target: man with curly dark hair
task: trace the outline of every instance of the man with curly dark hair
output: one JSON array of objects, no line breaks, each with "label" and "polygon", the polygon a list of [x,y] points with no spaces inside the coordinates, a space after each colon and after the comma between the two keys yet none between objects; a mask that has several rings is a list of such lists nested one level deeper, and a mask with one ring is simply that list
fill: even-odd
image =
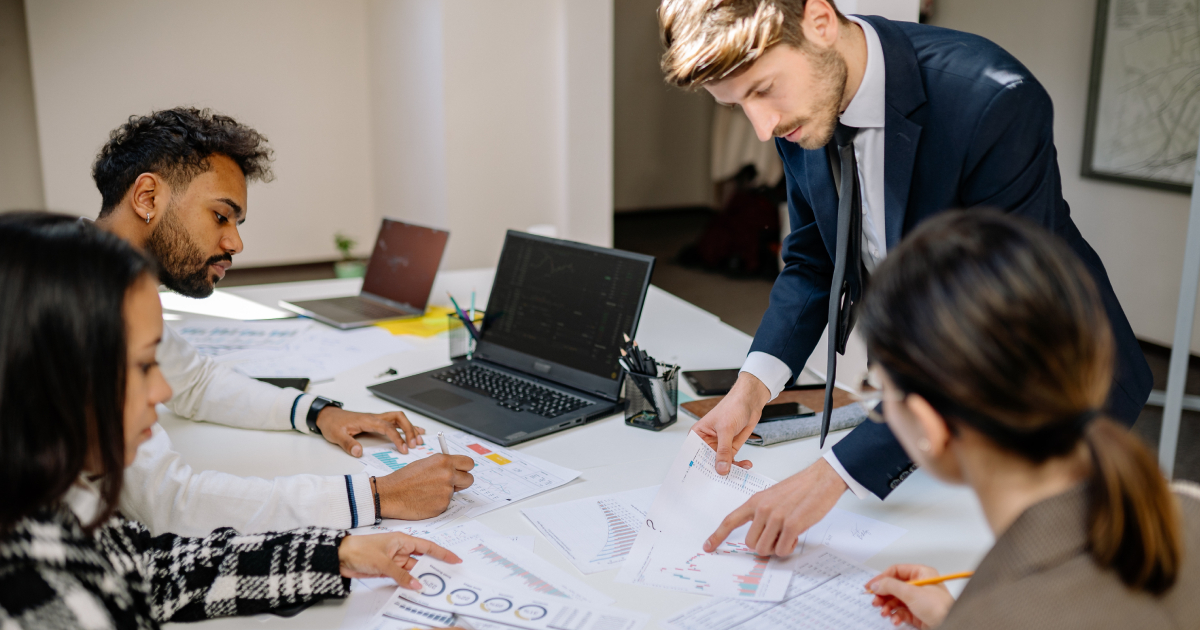
[{"label": "man with curly dark hair", "polygon": [[[161,283],[188,297],[208,297],[243,246],[238,227],[247,219],[247,181],[270,181],[272,152],[263,134],[227,116],[196,108],[176,108],[133,117],[112,132],[93,165],[93,177],[103,197],[97,225],[146,250],[159,263]],[[203,535],[218,527],[233,527],[244,533],[285,530],[306,526],[348,528],[377,523],[383,518],[418,520],[444,512],[454,491],[471,486],[472,459],[462,456],[434,455],[378,479],[362,474],[338,476],[299,475],[272,479],[244,478],[213,471],[194,472],[173,449],[165,431],[156,425],[153,437],[141,446],[136,462],[126,470],[121,511],[157,532]],[[389,438],[402,453],[422,442],[423,429],[413,426],[401,411],[371,414],[346,411],[336,401],[258,382],[204,357],[169,327],[165,327],[157,359],[175,395],[166,405],[180,417],[260,430],[284,430],[321,435],[357,458],[363,453],[355,435],[375,432]]]},{"label": "man with curly dark hair", "polygon": [[[109,141],[101,150],[93,166],[93,178],[103,198],[97,223],[143,247],[161,263],[160,280],[171,290],[195,299],[209,296],[232,262],[232,256],[243,249],[236,225],[246,220],[245,182],[273,180],[270,163],[274,154],[263,135],[227,116],[192,108],[178,108],[154,112],[147,116],[134,116],[111,133]],[[242,193],[228,196],[212,196],[217,189]],[[181,207],[192,208],[204,205],[203,212],[184,212]],[[152,207],[159,200],[166,201],[165,208],[159,211]]]}]

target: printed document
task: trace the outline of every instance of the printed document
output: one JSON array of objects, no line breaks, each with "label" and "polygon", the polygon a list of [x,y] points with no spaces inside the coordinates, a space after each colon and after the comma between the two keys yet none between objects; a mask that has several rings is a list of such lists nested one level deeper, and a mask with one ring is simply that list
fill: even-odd
[{"label": "printed document", "polygon": [[746,525],[734,531],[723,544],[711,553],[702,551],[702,544],[727,515],[757,492],[773,486],[773,480],[735,465],[726,477],[715,472],[715,452],[696,433],[690,432],[657,494],[626,561],[617,577],[617,581],[699,594],[750,600],[780,601],[786,593],[791,576],[794,559],[758,555],[744,544]]},{"label": "printed document", "polygon": [[614,568],[624,562],[646,518],[659,486],[653,486],[625,492],[593,497],[547,506],[523,509],[522,514],[585,575]]},{"label": "printed document", "polygon": [[[580,475],[579,471],[571,470],[533,456],[502,447],[464,432],[451,430],[444,432],[451,454],[469,456],[475,461],[475,468],[470,471],[475,481],[468,489],[455,493],[447,510],[439,516],[420,521],[404,521],[385,519],[380,528],[390,531],[398,531],[417,536],[425,537],[461,518],[472,518],[532,496],[565,485]],[[418,460],[440,452],[436,439],[426,434],[426,444],[411,448],[408,454],[401,454],[391,446],[365,448],[362,460],[369,473],[378,476],[388,474]]]},{"label": "printed document", "polygon": [[431,541],[453,552],[463,560],[462,566],[473,576],[490,580],[509,588],[525,589],[535,593],[571,599],[598,605],[613,604],[614,600],[536,555],[531,548],[526,548],[512,537],[504,537],[477,521],[469,521],[464,524],[439,531],[427,537]]},{"label": "printed document", "polygon": [[[880,616],[880,609],[871,606],[873,596],[865,591],[866,582],[877,575],[877,571],[856,563],[834,552],[819,548],[801,557],[790,586],[782,601],[769,603],[726,599],[712,599],[686,609],[665,621],[663,625],[671,630],[815,630],[896,630],[891,620]],[[911,625],[904,624],[901,628],[913,629]]]},{"label": "printed document", "polygon": [[179,334],[196,348],[199,352],[250,377],[304,377],[316,382],[331,380],[340,373],[381,357],[412,349],[412,344],[374,326],[350,331],[342,331],[305,319],[288,320],[238,322],[188,321],[172,324]]},{"label": "printed document", "polygon": [[604,607],[507,586],[477,576],[463,565],[451,565],[423,556],[410,572],[422,583],[422,589],[418,592],[399,587],[369,627],[378,627],[387,619],[443,626],[452,625],[443,618],[433,618],[437,612],[453,614],[473,627],[514,627],[532,630],[640,630],[648,620],[648,615],[609,607]]}]

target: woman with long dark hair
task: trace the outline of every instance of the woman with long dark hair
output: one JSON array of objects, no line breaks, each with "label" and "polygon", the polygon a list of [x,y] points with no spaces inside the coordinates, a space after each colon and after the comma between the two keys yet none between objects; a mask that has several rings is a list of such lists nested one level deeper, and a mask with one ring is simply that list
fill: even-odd
[{"label": "woman with long dark hair", "polygon": [[155,405],[168,399],[172,392],[156,366],[155,352],[162,333],[162,317],[152,262],[124,241],[73,218],[39,213],[0,216],[0,628],[155,628],[162,622],[251,614],[348,594],[350,577],[389,576],[405,588],[420,588],[408,571],[421,553],[450,562],[460,561],[450,552],[427,541],[400,534],[348,535],[343,531],[315,528],[243,536],[231,529],[218,529],[207,537],[151,536],[144,526],[115,514],[125,469],[157,420]]},{"label": "woman with long dark hair", "polygon": [[1200,622],[1200,489],[1183,483],[1171,489],[1144,445],[1101,413],[1113,382],[1114,344],[1097,291],[1079,259],[1055,237],[1024,220],[988,211],[953,212],[926,222],[898,248],[874,274],[859,317],[872,362],[872,380],[887,423],[914,461],[934,477],[973,488],[997,540],[956,603],[944,586],[912,586],[907,581],[937,576],[936,569],[917,565],[892,566],[867,584],[884,615],[925,628],[1039,628],[1196,627]]}]

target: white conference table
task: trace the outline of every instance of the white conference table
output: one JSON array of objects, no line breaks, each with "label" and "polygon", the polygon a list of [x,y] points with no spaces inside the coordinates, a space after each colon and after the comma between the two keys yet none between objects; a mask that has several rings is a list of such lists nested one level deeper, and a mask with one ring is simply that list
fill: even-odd
[{"label": "white conference table", "polygon": [[[704,598],[700,596],[615,582],[617,569],[583,576],[520,514],[521,509],[659,484],[694,420],[681,411],[677,423],[658,433],[626,426],[620,414],[518,445],[516,449],[582,472],[572,483],[482,516],[477,520],[504,535],[536,535],[535,553],[616,600],[616,606],[651,614],[649,627]],[[882,502],[876,499],[860,500],[848,492],[837,506],[908,529],[903,537],[866,563],[880,570],[893,563],[920,562],[947,572],[974,569],[993,540],[973,495],[965,488],[947,486],[918,471]],[[331,443],[304,434],[253,431],[183,420],[164,412],[160,420],[186,461],[197,470],[217,470],[240,475],[267,477],[304,473],[341,474],[360,472],[363,465]],[[639,345],[660,360],[679,364],[685,369],[713,369],[739,366],[751,345],[751,337],[721,322],[717,317],[652,285],[638,330]],[[370,362],[338,375],[333,381],[314,384],[309,391],[343,401],[347,409],[372,412],[398,409],[395,405],[370,395],[364,386],[397,377],[376,378],[390,367],[404,376],[449,364],[445,334],[425,339],[411,337],[413,349]],[[203,628],[253,628],[350,629],[362,627],[392,589],[357,590],[346,600],[323,602],[290,619],[266,614],[251,618],[230,618],[201,622]],[[768,447],[744,447],[738,456],[752,459],[756,471],[780,481],[821,457],[816,437]],[[307,299],[357,294],[360,280],[329,280],[232,288],[226,291],[274,308],[280,299]],[[432,292],[434,303],[449,290],[459,297],[477,289],[482,309],[491,286],[493,269],[441,272]],[[432,434],[446,426],[408,410],[409,418]],[[363,436],[364,445],[382,445],[384,440]],[[846,435],[839,431],[830,435],[830,445]],[[680,391],[695,397],[682,378]]]}]

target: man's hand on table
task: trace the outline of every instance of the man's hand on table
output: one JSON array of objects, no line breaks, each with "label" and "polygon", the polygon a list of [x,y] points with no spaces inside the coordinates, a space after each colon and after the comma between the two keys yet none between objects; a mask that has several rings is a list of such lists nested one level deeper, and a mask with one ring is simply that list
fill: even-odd
[{"label": "man's hand on table", "polygon": [[380,496],[380,511],[383,518],[407,520],[419,520],[439,515],[447,508],[454,492],[471,487],[474,478],[469,472],[474,466],[473,460],[468,456],[436,454],[411,463],[385,476],[376,478],[376,488]]},{"label": "man's hand on table", "polygon": [[716,451],[716,470],[721,476],[729,473],[731,463],[747,469],[753,466],[749,460],[734,461],[734,457],[752,433],[761,416],[762,410],[770,399],[770,390],[758,378],[747,372],[740,372],[735,384],[727,395],[707,414],[690,429]]},{"label": "man's hand on table", "polygon": [[748,501],[728,515],[717,529],[704,544],[704,551],[713,551],[736,529],[747,522],[753,522],[746,535],[745,544],[760,554],[786,556],[794,550],[799,536],[826,515],[849,487],[828,462],[823,457],[804,470],[765,490],[755,494]]},{"label": "man's hand on table", "polygon": [[362,446],[354,437],[363,433],[373,433],[391,440],[400,453],[407,454],[409,448],[422,444],[425,430],[412,424],[403,412],[396,411],[376,414],[353,412],[330,405],[323,408],[317,416],[316,424],[321,433],[329,442],[339,445],[347,453],[355,457],[362,457]]}]

